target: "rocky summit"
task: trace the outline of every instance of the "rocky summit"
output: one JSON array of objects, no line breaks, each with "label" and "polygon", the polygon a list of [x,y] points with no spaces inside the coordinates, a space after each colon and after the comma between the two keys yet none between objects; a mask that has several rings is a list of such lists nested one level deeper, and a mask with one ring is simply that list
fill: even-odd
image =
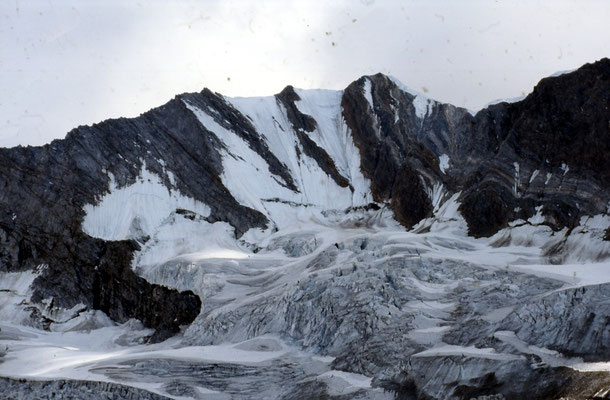
[{"label": "rocky summit", "polygon": [[76,398],[313,399],[610,399],[610,59],[603,59],[570,72],[542,79],[528,96],[517,102],[498,102],[476,112],[434,101],[385,75],[363,76],[341,91],[286,88],[273,97],[231,98],[207,90],[182,95],[136,118],[110,120],[72,130],[65,138],[40,147],[0,148],[0,389],[6,398]]}]

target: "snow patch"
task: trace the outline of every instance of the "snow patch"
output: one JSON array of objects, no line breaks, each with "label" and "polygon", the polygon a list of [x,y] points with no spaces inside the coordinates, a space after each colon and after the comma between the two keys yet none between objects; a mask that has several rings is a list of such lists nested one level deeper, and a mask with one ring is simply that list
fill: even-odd
[{"label": "snow patch", "polygon": [[418,118],[422,120],[432,111],[437,102],[418,91],[414,90],[410,88],[394,77],[388,75],[388,78],[394,82],[398,88],[404,92],[408,93],[414,97],[412,103],[415,109],[415,113]]},{"label": "snow patch", "polygon": [[368,103],[371,110],[372,111],[374,111],[374,106],[372,94],[372,85],[371,81],[367,78],[365,78],[363,88],[363,92],[364,96]]},{"label": "snow patch", "polygon": [[201,219],[190,219],[178,214],[173,214],[161,224],[151,237],[135,255],[133,265],[138,266],[144,271],[148,270],[150,266],[158,265],[181,256],[201,259],[206,258],[240,258],[247,257],[247,253],[237,245],[234,235],[234,228],[225,222],[216,222],[211,224]]},{"label": "snow patch", "polygon": [[546,264],[511,265],[510,269],[513,269],[542,277],[560,280],[566,283],[566,287],[577,287],[602,284],[610,282],[610,265],[607,263],[581,263],[577,264],[564,264],[560,265]]},{"label": "snow patch", "polygon": [[541,205],[536,207],[535,208],[536,214],[531,217],[527,220],[533,225],[539,225],[545,222],[545,218],[542,214],[542,212],[543,206]]},{"label": "snow patch", "polygon": [[210,215],[210,207],[196,200],[183,195],[178,191],[166,187],[159,176],[147,170],[143,164],[140,173],[133,184],[121,188],[117,187],[114,176],[109,172],[110,185],[108,194],[104,195],[96,205],[89,204],[84,206],[85,215],[82,226],[84,232],[91,236],[107,240],[121,240],[152,235],[167,217],[178,209],[184,209],[192,211],[204,217]]},{"label": "snow patch", "polygon": [[318,376],[317,379],[322,381],[328,384],[330,395],[346,395],[357,391],[363,389],[371,388],[372,378],[353,373],[335,370],[330,370]]},{"label": "snow patch", "polygon": [[[566,366],[570,366],[571,360],[564,358],[561,354],[556,351],[538,347],[533,345],[530,345],[523,341],[512,331],[498,331],[493,334],[493,337],[516,348],[520,352],[526,354],[534,354],[541,358],[542,363],[546,364],[552,367]],[[580,359],[575,359],[581,361]]]},{"label": "snow patch", "polygon": [[447,154],[442,154],[439,158],[439,169],[440,169],[442,173],[446,173],[446,171],[449,167],[450,158],[449,157]]},{"label": "snow patch", "polygon": [[518,96],[510,98],[501,98],[493,100],[489,102],[482,107],[482,109],[484,109],[490,106],[502,103],[515,103],[523,100],[527,97],[524,95],[520,95],[522,96]]},{"label": "snow patch", "polygon": [[431,201],[433,208],[434,215],[440,210],[441,202],[444,198],[445,192],[443,184],[439,183],[436,183],[430,188],[426,186],[426,191]]},{"label": "snow patch", "polygon": [[514,182],[514,186],[513,191],[514,189],[514,194],[517,195],[518,193],[518,189],[520,177],[520,167],[518,162],[514,162],[513,164],[515,169]]},{"label": "snow patch", "polygon": [[18,324],[28,323],[31,311],[24,310],[29,301],[30,295],[30,287],[34,280],[39,274],[32,271],[24,271],[22,272],[0,272],[0,321],[11,322]]},{"label": "snow patch", "polygon": [[551,77],[557,77],[566,74],[571,73],[577,70],[577,68],[572,69],[559,71],[558,71],[548,76]]},{"label": "snow patch", "polygon": [[434,104],[430,99],[426,97],[421,95],[417,95],[413,100],[412,104],[413,104],[415,111],[415,115],[422,121],[431,111]]}]

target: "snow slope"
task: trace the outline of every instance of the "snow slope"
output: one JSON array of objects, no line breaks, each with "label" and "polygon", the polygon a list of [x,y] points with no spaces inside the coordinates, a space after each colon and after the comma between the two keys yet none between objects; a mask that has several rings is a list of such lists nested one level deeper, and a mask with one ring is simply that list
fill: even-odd
[{"label": "snow slope", "polygon": [[240,203],[263,213],[279,228],[289,227],[295,220],[321,219],[323,210],[338,210],[365,205],[371,202],[370,183],[361,175],[359,154],[343,121],[341,114],[341,92],[326,90],[297,91],[301,99],[297,106],[306,114],[316,116],[317,128],[309,137],[330,155],[340,173],[349,180],[353,188],[341,187],[319,167],[318,163],[306,154],[291,125],[281,104],[273,97],[251,98],[226,98],[236,109],[249,118],[271,151],[288,169],[298,189],[297,193],[286,188],[277,176],[269,173],[268,164],[235,133],[219,125],[212,116],[210,110],[201,110],[187,102],[187,107],[195,114],[202,124],[223,142],[228,150],[223,150],[223,173],[221,177],[223,183]]}]

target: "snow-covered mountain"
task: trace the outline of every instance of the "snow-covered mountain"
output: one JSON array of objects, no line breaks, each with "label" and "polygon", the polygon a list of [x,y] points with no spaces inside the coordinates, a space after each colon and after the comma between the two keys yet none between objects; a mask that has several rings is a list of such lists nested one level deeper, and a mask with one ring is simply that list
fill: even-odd
[{"label": "snow-covered mountain", "polygon": [[274,97],[228,98],[208,90],[182,95],[136,118],[112,120],[79,128],[45,146],[0,149],[0,345],[0,385],[9,396],[25,398],[56,391],[61,396],[92,397],[111,392],[118,398],[480,398],[575,398],[604,397],[610,390],[610,309],[607,301],[610,287],[610,60],[604,59],[569,73],[543,79],[529,96],[518,102],[499,102],[475,113],[429,99],[385,75],[363,76],[342,91],[285,89]]}]

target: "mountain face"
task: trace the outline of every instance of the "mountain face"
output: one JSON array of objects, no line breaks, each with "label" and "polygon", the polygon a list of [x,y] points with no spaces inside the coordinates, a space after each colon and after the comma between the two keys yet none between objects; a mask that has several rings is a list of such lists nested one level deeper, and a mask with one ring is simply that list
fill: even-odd
[{"label": "mountain face", "polygon": [[[41,377],[106,381],[104,391],[121,382],[121,398],[137,398],[142,388],[163,396],[205,397],[201,388],[237,398],[482,398],[587,398],[610,387],[610,377],[592,363],[610,360],[610,310],[607,303],[610,277],[610,60],[604,59],[569,73],[543,79],[523,101],[495,104],[475,113],[429,99],[380,74],[362,77],[341,91],[285,89],[274,97],[228,98],[208,90],[178,96],[164,105],[131,119],[116,119],[74,129],[65,138],[41,147],[0,148],[0,278],[3,300],[0,339],[12,347],[42,333],[26,333],[24,326],[52,336],[59,332],[91,336],[114,329],[123,333],[111,346],[157,355],[120,358],[121,366],[80,361],[89,375],[52,374]],[[262,359],[184,358],[179,348],[208,349],[235,344],[225,352],[267,353]],[[4,379],[2,385],[13,392],[32,393],[29,384]],[[18,366],[5,362],[0,375],[21,378]],[[150,387],[150,375],[162,386]]]}]

